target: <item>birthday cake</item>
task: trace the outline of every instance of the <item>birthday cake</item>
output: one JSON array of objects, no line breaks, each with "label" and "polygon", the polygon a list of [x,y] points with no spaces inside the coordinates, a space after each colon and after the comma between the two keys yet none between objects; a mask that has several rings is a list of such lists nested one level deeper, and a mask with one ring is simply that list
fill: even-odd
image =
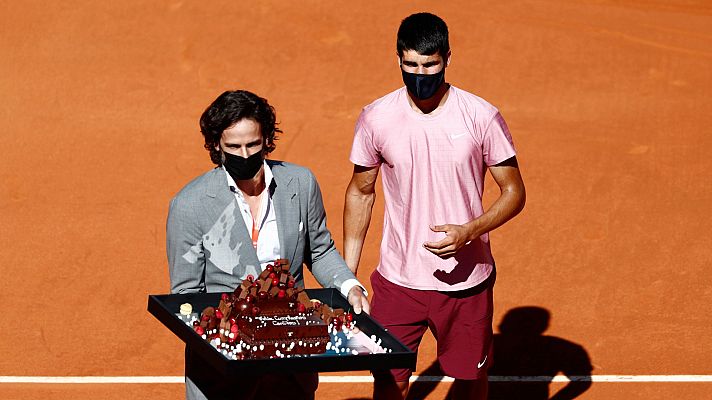
[{"label": "birthday cake", "polygon": [[227,357],[233,359],[264,358],[283,358],[297,355],[320,354],[326,352],[330,339],[329,332],[340,330],[344,327],[353,327],[353,316],[340,309],[334,309],[315,300],[310,299],[303,288],[295,287],[294,277],[289,273],[289,261],[281,259],[266,267],[264,271],[256,278],[249,276],[231,293],[223,293],[218,307],[207,307],[201,312],[200,317],[191,322],[195,331],[220,351]]}]

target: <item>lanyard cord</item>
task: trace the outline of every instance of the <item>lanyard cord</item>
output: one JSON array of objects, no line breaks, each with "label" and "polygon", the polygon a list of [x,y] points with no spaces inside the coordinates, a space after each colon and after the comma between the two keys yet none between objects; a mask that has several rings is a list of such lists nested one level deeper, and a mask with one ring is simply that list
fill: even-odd
[{"label": "lanyard cord", "polygon": [[[254,216],[251,216],[253,224],[252,225],[252,229],[251,236],[253,247],[257,249],[258,240],[260,231],[267,219],[269,213],[270,207],[270,202],[268,196],[267,203],[267,207],[261,222],[258,229],[258,225]],[[265,194],[266,190],[260,195],[260,206],[258,210],[258,217],[262,209],[262,205],[263,201],[262,196]]]},{"label": "lanyard cord", "polygon": [[257,229],[256,223],[253,217],[253,223],[251,236],[252,240],[252,244],[255,249],[257,249],[257,245],[259,236],[259,229]]}]

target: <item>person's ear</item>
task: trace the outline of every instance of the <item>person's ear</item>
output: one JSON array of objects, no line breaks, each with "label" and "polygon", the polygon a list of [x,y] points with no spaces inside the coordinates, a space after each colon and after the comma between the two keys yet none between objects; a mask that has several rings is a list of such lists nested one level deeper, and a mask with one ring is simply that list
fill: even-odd
[{"label": "person's ear", "polygon": [[263,143],[261,151],[262,155],[263,153],[263,158],[266,158],[270,151],[269,149],[273,147],[274,142],[275,141],[268,138],[263,138]]},{"label": "person's ear", "polygon": [[451,59],[451,51],[449,50],[446,57],[446,67],[449,67]]}]

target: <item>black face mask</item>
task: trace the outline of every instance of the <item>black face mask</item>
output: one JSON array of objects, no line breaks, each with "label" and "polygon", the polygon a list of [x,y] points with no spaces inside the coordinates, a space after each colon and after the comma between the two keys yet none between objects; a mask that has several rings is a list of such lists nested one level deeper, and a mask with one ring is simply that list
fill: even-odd
[{"label": "black face mask", "polygon": [[444,74],[445,70],[444,66],[440,72],[433,74],[419,74],[411,73],[401,70],[404,84],[412,95],[421,100],[425,100],[431,98],[436,92],[440,86],[444,81]]},{"label": "black face mask", "polygon": [[224,156],[224,167],[234,180],[247,180],[253,178],[263,164],[263,158],[262,151],[260,151],[246,158],[228,153],[223,152]]}]

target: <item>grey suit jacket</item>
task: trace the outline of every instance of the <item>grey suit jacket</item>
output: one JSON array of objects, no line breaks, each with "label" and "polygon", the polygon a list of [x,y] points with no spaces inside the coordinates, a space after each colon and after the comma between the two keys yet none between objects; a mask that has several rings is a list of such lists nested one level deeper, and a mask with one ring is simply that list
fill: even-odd
[{"label": "grey suit jacket", "polygon": [[[211,292],[233,291],[249,274],[259,275],[260,263],[233,193],[229,189],[224,171],[219,167],[198,177],[186,185],[171,201],[167,223],[167,250],[172,293]],[[320,190],[314,175],[306,168],[284,162],[267,160],[274,178],[270,189],[277,222],[281,257],[291,261],[290,271],[299,285],[303,287],[303,265],[309,267],[321,286],[339,289],[344,281],[355,278],[336,249],[326,225],[326,217]],[[236,385],[242,387],[250,382],[229,382],[219,378],[217,373],[199,356],[186,347],[186,399],[221,399],[234,397]],[[297,385],[286,390],[302,387],[307,398],[312,398],[316,387],[316,374],[297,378],[287,377]]]},{"label": "grey suit jacket", "polygon": [[[234,195],[229,189],[224,171],[219,167],[198,177],[186,185],[171,201],[167,224],[167,252],[172,293],[211,292],[232,291],[250,274],[257,276],[260,272],[260,264]],[[269,189],[272,197],[277,223],[281,257],[290,260],[292,273],[298,285],[303,285],[303,265],[308,266],[321,286],[339,289],[345,280],[355,278],[336,249],[326,225],[326,217],[319,185],[309,169],[286,162],[267,160],[273,174],[273,182]]]}]

